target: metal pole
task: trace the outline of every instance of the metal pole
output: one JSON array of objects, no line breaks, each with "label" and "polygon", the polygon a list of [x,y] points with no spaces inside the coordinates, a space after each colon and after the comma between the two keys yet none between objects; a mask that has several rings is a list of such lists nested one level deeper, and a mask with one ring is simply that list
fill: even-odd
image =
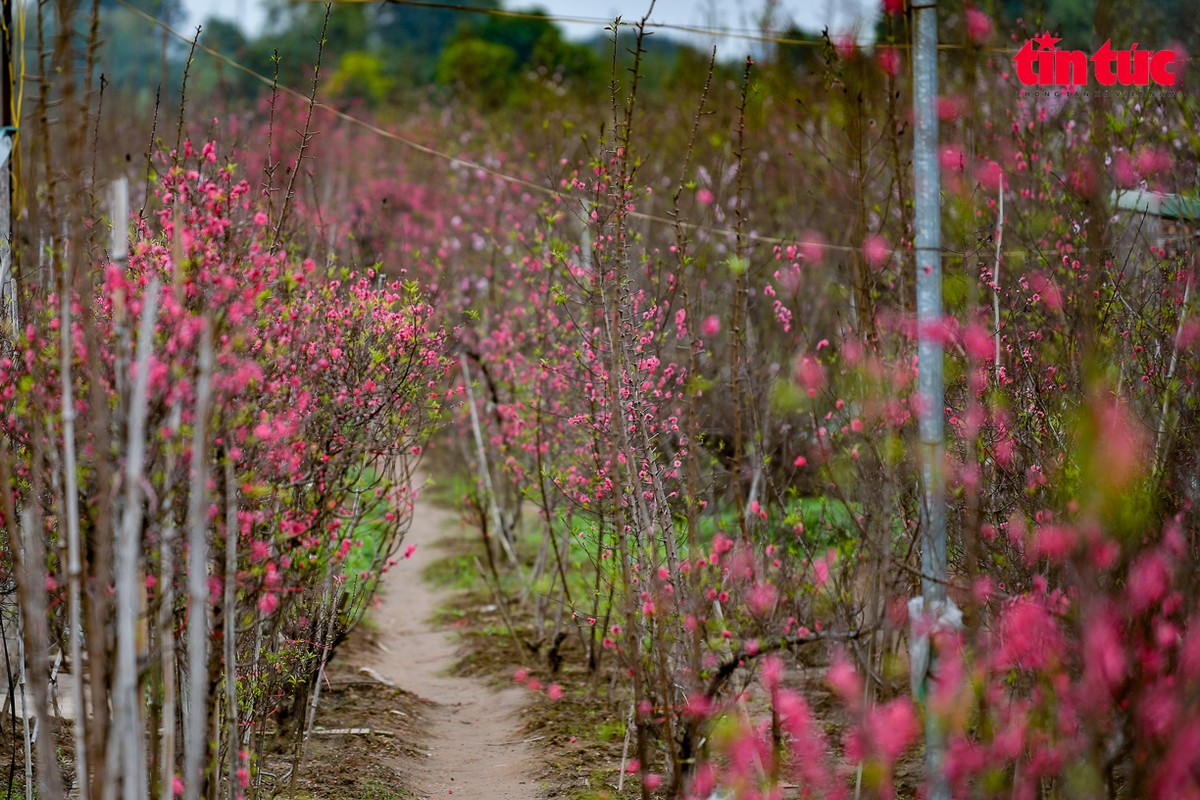
[{"label": "metal pole", "polygon": [[[920,402],[919,426],[921,459],[922,592],[925,612],[936,620],[946,603],[946,517],[943,479],[944,443],[943,349],[933,327],[941,324],[942,310],[941,286],[940,175],[938,156],[937,4],[935,0],[914,0],[912,4],[915,24],[914,69],[914,123],[915,240],[918,338],[918,387]],[[950,794],[944,768],[945,736],[934,714],[926,714],[926,764],[929,800],[949,800]],[[936,655],[931,649],[929,672],[936,666]]]}]

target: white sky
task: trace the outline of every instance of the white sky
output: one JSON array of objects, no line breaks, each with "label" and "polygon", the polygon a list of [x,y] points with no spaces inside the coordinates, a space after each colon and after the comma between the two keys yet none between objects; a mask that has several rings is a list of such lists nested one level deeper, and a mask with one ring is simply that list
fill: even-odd
[{"label": "white sky", "polygon": [[[789,20],[814,33],[828,25],[832,33],[837,34],[869,30],[878,12],[880,0],[776,0],[776,16],[772,28],[780,31]],[[767,0],[657,0],[651,21],[693,26],[756,30]],[[537,5],[548,10],[551,15],[591,18],[599,20],[593,24],[564,26],[569,37],[583,39],[602,31],[605,25],[619,14],[627,21],[635,21],[641,18],[649,4],[647,0],[504,0],[504,8],[521,9]],[[186,30],[210,16],[239,21],[248,34],[256,34],[265,20],[260,0],[184,0],[190,16]],[[695,43],[706,46],[715,43],[722,52],[747,50],[749,45],[734,39],[723,38],[715,41],[701,37]]]}]

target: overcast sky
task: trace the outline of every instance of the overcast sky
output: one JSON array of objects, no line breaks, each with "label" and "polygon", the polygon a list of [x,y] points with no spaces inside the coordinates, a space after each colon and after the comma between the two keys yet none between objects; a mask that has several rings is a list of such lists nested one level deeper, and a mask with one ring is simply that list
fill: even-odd
[{"label": "overcast sky", "polygon": [[[778,0],[774,30],[783,29],[790,20],[813,33],[827,26],[836,34],[869,29],[880,6],[879,0]],[[657,0],[652,21],[692,26],[756,30],[767,0]],[[606,23],[620,14],[627,21],[640,19],[648,6],[648,0],[505,0],[504,7],[510,9],[528,8],[535,5],[546,9],[553,15],[596,19],[595,23],[564,26],[572,38],[586,38],[602,31]],[[183,0],[190,15],[187,27],[192,27],[212,15],[240,22],[247,33],[254,35],[262,25],[264,17],[260,0]],[[715,41],[721,50],[746,48],[730,38]],[[697,44],[712,45],[713,39],[700,39]]]}]

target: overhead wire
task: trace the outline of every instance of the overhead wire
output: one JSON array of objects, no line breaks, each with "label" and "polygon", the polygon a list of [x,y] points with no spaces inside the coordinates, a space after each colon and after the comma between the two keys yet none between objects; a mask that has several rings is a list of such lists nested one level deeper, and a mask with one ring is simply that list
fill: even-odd
[{"label": "overhead wire", "polygon": [[[615,19],[596,17],[554,15],[533,11],[524,11],[468,6],[431,0],[333,0],[339,5],[393,5],[442,10],[497,17],[561,23],[604,26],[604,30],[610,30]],[[828,45],[825,38],[797,38],[787,32],[754,30],[723,27],[692,25],[646,20],[645,27],[650,29],[681,32],[717,38],[729,38],[799,47],[824,47]],[[939,51],[971,50],[1013,56],[1019,52],[1019,48],[945,42],[939,41],[938,46]],[[912,49],[909,42],[881,43],[890,48],[905,50]],[[296,2],[325,3],[330,0],[295,0]],[[1199,55],[1187,57],[1187,61],[1200,61]]]},{"label": "overhead wire", "polygon": [[[562,192],[527,179],[512,175],[461,156],[455,156],[369,122],[304,94],[248,67],[223,53],[200,42],[198,27],[196,36],[190,37],[125,0],[114,0],[117,4],[136,16],[158,27],[170,35],[234,69],[275,90],[298,99],[351,125],[383,138],[396,142],[412,150],[448,163],[477,171],[499,180],[551,198],[563,198]],[[630,217],[652,223],[678,227],[690,233],[703,232],[735,240],[740,233],[735,229],[691,222],[634,210],[627,213]],[[748,232],[741,235],[753,242],[771,245],[808,247],[831,252],[854,253],[861,251],[859,247]],[[390,3],[466,11],[497,11],[419,0],[385,0]],[[527,12],[501,12],[500,15],[561,21],[571,19]],[[969,251],[960,252],[943,248],[943,255],[965,259],[971,255]],[[1039,255],[1031,250],[1004,250],[1005,255]],[[669,26],[662,22],[661,26],[683,31],[686,26]],[[352,2],[368,2],[372,0],[348,0]]]},{"label": "overhead wire", "polygon": [[[615,20],[611,18],[554,15],[531,11],[520,11],[470,6],[427,0],[337,0],[340,4],[353,5],[382,4],[451,11],[487,16],[571,24],[596,25],[610,31]],[[826,47],[827,43],[824,38],[798,38],[785,32],[693,25],[647,20],[644,25],[648,29],[679,32],[718,38],[727,38],[800,47]],[[975,49],[1012,55],[1018,51],[1014,48],[980,47],[975,45]],[[965,49],[966,45],[951,43],[939,43],[939,50]],[[896,43],[888,46],[909,49],[909,43]],[[328,0],[299,0],[299,2],[322,3]]]},{"label": "overhead wire", "polygon": [[[376,135],[396,142],[415,151],[455,165],[462,166],[551,198],[562,197],[562,193],[549,187],[498,170],[468,159],[441,151],[357,117],[320,101],[314,100],[300,91],[278,83],[272,79],[199,42],[196,37],[189,37],[135,6],[126,0],[114,0],[117,4],[189,45],[194,42],[196,49],[267,86],[307,103],[348,123]],[[648,222],[673,226],[677,225],[689,232],[701,231],[732,239],[739,234],[733,229],[699,224],[634,210],[627,213],[633,218]],[[857,252],[858,248],[821,242],[805,242],[794,239],[750,233],[744,235],[751,240],[764,244],[779,245],[800,245],[841,252]]]}]

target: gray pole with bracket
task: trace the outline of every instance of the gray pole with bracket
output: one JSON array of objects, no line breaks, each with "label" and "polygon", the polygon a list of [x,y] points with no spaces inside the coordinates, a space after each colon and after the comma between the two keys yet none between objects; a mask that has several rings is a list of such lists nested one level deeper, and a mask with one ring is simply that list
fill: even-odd
[{"label": "gray pole with bracket", "polygon": [[[942,346],[933,327],[942,325],[941,229],[940,172],[938,153],[937,0],[915,0],[912,4],[915,27],[913,54],[914,94],[914,126],[915,245],[918,339],[918,389],[920,401],[919,428],[921,464],[921,561],[923,606],[928,618],[935,621],[946,604],[947,538],[944,484],[944,400]],[[950,794],[944,766],[945,737],[938,719],[926,712],[926,764],[929,800],[949,800]],[[930,641],[929,672],[936,667],[936,654]]]}]

